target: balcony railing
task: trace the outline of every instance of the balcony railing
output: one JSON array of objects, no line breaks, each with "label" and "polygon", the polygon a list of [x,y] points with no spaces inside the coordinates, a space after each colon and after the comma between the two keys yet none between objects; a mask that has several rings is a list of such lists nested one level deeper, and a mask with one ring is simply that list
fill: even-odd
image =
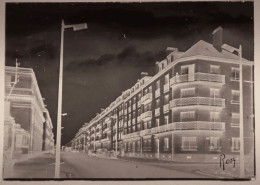
[{"label": "balcony railing", "polygon": [[151,129],[144,129],[146,130],[141,130],[140,132],[140,136],[149,135],[151,134]]},{"label": "balcony railing", "polygon": [[152,128],[151,131],[152,134],[163,132],[167,131],[167,125],[160,125],[162,126]]},{"label": "balcony railing", "polygon": [[167,104],[163,106],[163,111],[164,113],[169,112],[169,104]]},{"label": "balcony railing", "polygon": [[169,90],[169,85],[171,84],[168,83],[164,85],[164,90],[163,88],[164,92],[168,92]]},{"label": "balcony railing", "polygon": [[219,98],[201,97],[187,97],[189,98],[184,98],[174,99],[170,101],[170,108],[183,106],[200,105],[212,106],[225,107],[225,99]]},{"label": "balcony railing", "polygon": [[159,97],[160,95],[160,88],[156,90],[155,93],[155,98]]},{"label": "balcony railing", "polygon": [[122,135],[122,139],[125,139],[135,137],[139,137],[140,136],[140,132],[138,131],[139,132],[135,132],[124,135]]},{"label": "balcony railing", "polygon": [[160,108],[156,108],[155,111],[155,116],[161,115],[160,114]]},{"label": "balcony railing", "polygon": [[141,119],[144,119],[152,117],[152,111],[148,111],[141,114]]},{"label": "balcony railing", "polygon": [[148,102],[152,100],[152,93],[149,93],[145,95],[141,98],[141,102],[144,103]]},{"label": "balcony railing", "polygon": [[[206,73],[197,73],[193,74],[189,74],[174,76],[174,77],[170,79],[170,84],[171,86],[175,84],[180,83],[191,81],[205,81],[212,82],[225,83],[225,75],[214,74]],[[190,79],[195,79],[193,80],[188,80]]]},{"label": "balcony railing", "polygon": [[151,133],[153,134],[158,133],[175,130],[215,130],[224,131],[225,129],[225,123],[223,122],[215,122],[197,121],[191,121],[189,122],[176,122],[166,125],[164,125],[157,127],[152,128]]}]

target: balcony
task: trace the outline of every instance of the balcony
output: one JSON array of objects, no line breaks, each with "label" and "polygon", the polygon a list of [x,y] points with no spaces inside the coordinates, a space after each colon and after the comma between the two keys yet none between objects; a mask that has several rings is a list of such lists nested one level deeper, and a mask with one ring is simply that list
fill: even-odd
[{"label": "balcony", "polygon": [[169,112],[169,104],[167,104],[163,106],[163,112],[165,113]]},{"label": "balcony", "polygon": [[164,90],[163,88],[164,92],[168,92],[169,90],[169,85],[171,84],[168,83],[164,85]]},{"label": "balcony", "polygon": [[214,74],[208,73],[196,73],[194,74],[187,74],[175,76],[174,77],[170,79],[170,84],[171,86],[175,84],[187,82],[192,81],[200,81],[215,82],[224,84],[225,82],[225,75]]},{"label": "balcony", "polygon": [[132,138],[135,137],[139,137],[140,136],[140,132],[138,131],[139,132],[135,132],[124,135],[122,135],[122,139]]},{"label": "balcony", "polygon": [[225,129],[225,123],[223,122],[215,122],[197,121],[192,121],[188,122],[175,122],[167,125],[163,125],[158,127],[155,127],[151,129],[151,133],[154,134],[168,131],[179,130],[209,130],[224,131]]},{"label": "balcony", "polygon": [[167,125],[160,125],[162,126],[152,128],[151,131],[152,134],[164,132],[168,131],[167,130]]},{"label": "balcony", "polygon": [[160,95],[160,88],[156,90],[155,93],[155,98],[159,97]]},{"label": "balcony", "polygon": [[141,118],[142,120],[147,119],[152,117],[152,111],[149,111],[145,112],[141,114]]},{"label": "balcony", "polygon": [[140,123],[141,121],[141,117],[139,115],[137,118],[137,123]]},{"label": "balcony", "polygon": [[144,129],[146,130],[141,130],[140,132],[140,136],[149,135],[151,135],[151,129]]},{"label": "balcony", "polygon": [[221,107],[225,107],[225,99],[219,98],[201,97],[190,97],[186,98],[182,98],[176,99],[170,101],[170,108],[185,106],[190,106],[199,105],[208,106]]},{"label": "balcony", "polygon": [[144,95],[141,99],[142,104],[145,104],[150,102],[151,100],[152,102],[152,93],[147,93],[149,94]]},{"label": "balcony", "polygon": [[156,108],[155,111],[155,116],[161,115],[160,114],[160,108]]}]

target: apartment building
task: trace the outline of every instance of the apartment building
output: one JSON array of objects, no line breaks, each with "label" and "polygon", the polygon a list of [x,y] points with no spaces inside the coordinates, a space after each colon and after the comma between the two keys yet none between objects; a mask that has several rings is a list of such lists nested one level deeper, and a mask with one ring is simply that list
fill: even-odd
[{"label": "apartment building", "polygon": [[[18,153],[25,154],[42,151],[43,142],[46,141],[47,144],[47,138],[50,137],[50,145],[54,146],[53,134],[50,134],[52,126],[50,117],[45,107],[38,85],[35,74],[32,69],[28,68],[14,67],[6,66],[5,70],[5,131],[4,136],[6,144],[5,152],[12,151],[16,151],[13,153]],[[43,138],[45,132],[47,137]],[[46,123],[46,127],[44,127],[44,123]],[[47,128],[46,132],[44,129]]]},{"label": "apartment building", "polygon": [[[150,77],[146,74],[132,87],[126,91],[106,108],[101,110],[101,113],[96,115],[89,123],[82,126],[84,132],[80,132],[74,139],[74,141],[83,144],[90,150],[97,150],[98,148],[115,149],[116,138],[117,136],[118,150],[121,156],[149,158],[163,160],[179,161],[190,162],[194,161],[209,162],[219,162],[219,154],[223,154],[235,156],[238,160],[240,152],[240,129],[243,130],[244,138],[244,147],[245,159],[247,160],[253,156],[254,142],[254,118],[253,95],[254,81],[253,76],[254,66],[254,62],[244,59],[237,53],[232,53],[229,45],[222,43],[222,28],[220,26],[212,32],[213,40],[212,44],[201,40],[196,43],[187,50],[181,53],[177,48],[167,47],[167,57],[163,60],[156,63],[157,72],[154,76]],[[240,117],[240,104],[241,102],[243,115]],[[240,127],[241,117],[243,120],[243,128]],[[240,79],[242,80],[242,91],[240,88]],[[242,71],[240,70],[240,63],[242,64]],[[241,100],[240,97],[241,91],[243,95]],[[82,138],[87,138],[82,143]],[[241,79],[241,71],[243,75]]]}]

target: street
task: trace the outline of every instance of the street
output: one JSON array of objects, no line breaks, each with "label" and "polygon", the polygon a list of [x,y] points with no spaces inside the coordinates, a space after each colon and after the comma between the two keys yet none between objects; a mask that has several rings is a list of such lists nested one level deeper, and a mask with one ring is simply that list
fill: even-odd
[{"label": "street", "polygon": [[[140,162],[136,162],[117,159],[107,159],[88,156],[87,154],[79,153],[65,152],[61,154],[64,161],[73,171],[72,178],[125,178],[129,179],[130,178],[208,178],[208,176],[197,174],[191,171],[190,172],[178,171],[171,168],[172,165],[164,164],[153,164]],[[182,167],[186,168],[187,166],[184,164]]]}]

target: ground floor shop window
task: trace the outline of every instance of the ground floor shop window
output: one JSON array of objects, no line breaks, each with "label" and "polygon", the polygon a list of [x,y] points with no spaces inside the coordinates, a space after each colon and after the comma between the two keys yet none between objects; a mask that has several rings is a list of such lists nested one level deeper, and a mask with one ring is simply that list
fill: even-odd
[{"label": "ground floor shop window", "polygon": [[181,145],[182,151],[196,151],[197,149],[197,144],[196,137],[182,137],[182,147]]},{"label": "ground floor shop window", "polygon": [[169,138],[164,138],[164,140],[163,151],[169,151]]}]

